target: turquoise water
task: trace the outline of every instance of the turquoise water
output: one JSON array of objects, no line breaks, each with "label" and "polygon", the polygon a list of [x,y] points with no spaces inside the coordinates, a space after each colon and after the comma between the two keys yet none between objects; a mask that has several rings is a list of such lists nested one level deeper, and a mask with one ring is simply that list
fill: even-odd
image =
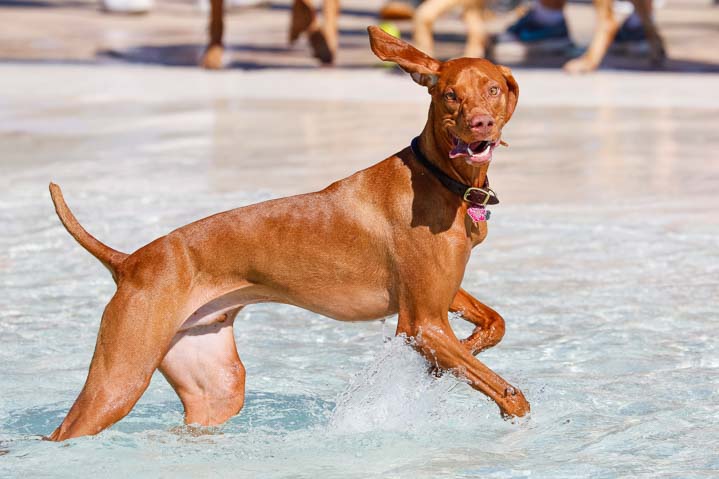
[{"label": "turquoise water", "polygon": [[[712,139],[711,111],[611,110],[625,134],[594,127],[608,113],[582,108],[551,111],[527,108],[515,119],[513,148],[497,153],[492,185],[504,200],[493,212],[488,240],[475,250],[463,286],[503,314],[508,324],[504,341],[479,358],[524,391],[533,408],[530,419],[504,422],[494,404],[453,377],[430,378],[422,360],[404,344],[391,339],[396,322],[342,323],[284,305],[256,305],[243,310],[234,324],[238,350],[247,369],[247,400],[243,412],[222,427],[193,431],[182,426],[182,406],[159,373],[130,416],[101,434],[56,444],[40,440],[59,424],[81,388],[92,353],[102,308],[114,291],[108,273],[67,235],[55,217],[46,188],[50,178],[62,184],[68,202],[87,229],[113,246],[127,252],[180,225],[211,213],[279,195],[267,183],[302,190],[307,184],[287,185],[298,178],[321,177],[324,166],[338,159],[321,147],[325,137],[306,129],[291,133],[264,158],[245,169],[229,119],[236,118],[244,138],[259,129],[242,115],[258,111],[259,103],[222,104],[208,128],[202,102],[175,108],[171,99],[146,101],[138,107],[110,99],[104,107],[115,116],[95,121],[94,109],[75,106],[76,97],[70,96],[50,108],[27,99],[0,115],[3,162],[0,187],[0,477],[233,477],[292,478],[713,477],[719,473],[719,321],[719,223],[716,212],[716,164],[709,159],[718,139]],[[355,130],[368,105],[318,103],[315,110],[302,103],[304,122],[328,115],[346,122],[328,127]],[[378,158],[375,149],[391,150],[391,145],[351,143],[351,170],[365,166],[356,157]],[[422,119],[423,105],[397,107],[399,117]],[[463,320],[452,320],[459,335],[470,332]],[[547,115],[558,125],[554,128],[536,126]],[[291,144],[298,147],[291,152],[287,161],[275,161]],[[399,127],[408,139],[415,123]],[[565,148],[555,151],[546,145],[562,141]],[[672,155],[669,159],[652,154],[658,148]],[[667,118],[679,119],[676,129],[667,127]],[[263,174],[247,177],[250,169],[263,169]]]}]

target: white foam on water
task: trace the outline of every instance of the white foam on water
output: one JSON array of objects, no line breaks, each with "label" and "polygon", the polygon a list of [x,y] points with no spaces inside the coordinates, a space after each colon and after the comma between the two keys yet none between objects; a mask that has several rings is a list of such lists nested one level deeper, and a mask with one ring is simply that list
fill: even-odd
[{"label": "white foam on water", "polygon": [[428,374],[429,364],[407,341],[405,337],[395,337],[385,343],[375,359],[351,380],[348,386],[336,401],[336,406],[330,418],[328,430],[342,433],[365,432],[376,430],[395,431],[417,430],[435,425],[440,410],[446,403],[448,393],[458,384],[458,380],[448,374],[438,377]]}]

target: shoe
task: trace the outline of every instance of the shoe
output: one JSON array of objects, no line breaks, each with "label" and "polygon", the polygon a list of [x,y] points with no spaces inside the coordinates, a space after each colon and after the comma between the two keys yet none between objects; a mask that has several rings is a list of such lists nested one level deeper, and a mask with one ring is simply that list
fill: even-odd
[{"label": "shoe", "polygon": [[642,25],[629,26],[628,18],[620,27],[609,49],[611,53],[620,55],[641,56],[649,54],[651,48],[646,36],[645,31]]},{"label": "shoe", "polygon": [[567,43],[571,43],[565,19],[563,17],[560,23],[552,25],[547,25],[536,20],[532,10],[531,10],[507,29],[508,33],[514,36],[515,40],[525,43],[548,42],[554,42],[558,41]]},{"label": "shoe", "polygon": [[560,22],[550,25],[538,21],[535,17],[534,12],[530,9],[527,13],[496,38],[495,50],[503,50],[507,54],[521,53],[526,55],[531,52],[542,53],[565,53],[573,47],[565,19],[562,17]]}]

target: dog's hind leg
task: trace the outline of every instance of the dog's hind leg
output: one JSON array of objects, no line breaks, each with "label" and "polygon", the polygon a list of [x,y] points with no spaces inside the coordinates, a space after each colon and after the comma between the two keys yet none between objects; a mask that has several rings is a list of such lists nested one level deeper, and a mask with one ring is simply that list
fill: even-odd
[{"label": "dog's hind leg", "polygon": [[233,323],[239,309],[219,315],[216,322],[179,332],[172,341],[171,346],[160,366],[160,370],[178,395],[184,407],[186,423],[206,426],[222,424],[241,410],[244,404],[245,382],[245,369],[238,355],[233,334]]},{"label": "dog's hind leg", "polygon": [[462,344],[474,355],[499,343],[503,337],[505,332],[505,323],[503,318],[495,311],[491,308],[483,304],[464,290],[460,289],[457,293],[450,307],[450,311],[461,314],[462,318],[474,324],[475,328],[471,335],[462,341]]},{"label": "dog's hind leg", "polygon": [[48,439],[59,441],[79,436],[96,434],[118,421],[127,415],[146,389],[154,372],[167,352],[176,330],[171,314],[176,304],[171,301],[156,301],[157,290],[146,290],[125,286],[121,286],[104,311],[98,334],[95,350],[84,387],[62,423]]}]

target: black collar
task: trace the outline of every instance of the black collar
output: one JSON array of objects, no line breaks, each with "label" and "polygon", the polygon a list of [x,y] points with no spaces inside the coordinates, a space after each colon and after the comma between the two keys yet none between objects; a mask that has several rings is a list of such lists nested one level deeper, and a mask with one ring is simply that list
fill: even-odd
[{"label": "black collar", "polygon": [[428,160],[419,147],[419,137],[415,137],[411,143],[411,148],[418,161],[425,167],[450,191],[458,195],[465,201],[473,205],[493,205],[499,203],[498,197],[490,187],[488,177],[486,177],[482,188],[472,187],[464,184],[453,179],[446,174],[439,168]]}]

